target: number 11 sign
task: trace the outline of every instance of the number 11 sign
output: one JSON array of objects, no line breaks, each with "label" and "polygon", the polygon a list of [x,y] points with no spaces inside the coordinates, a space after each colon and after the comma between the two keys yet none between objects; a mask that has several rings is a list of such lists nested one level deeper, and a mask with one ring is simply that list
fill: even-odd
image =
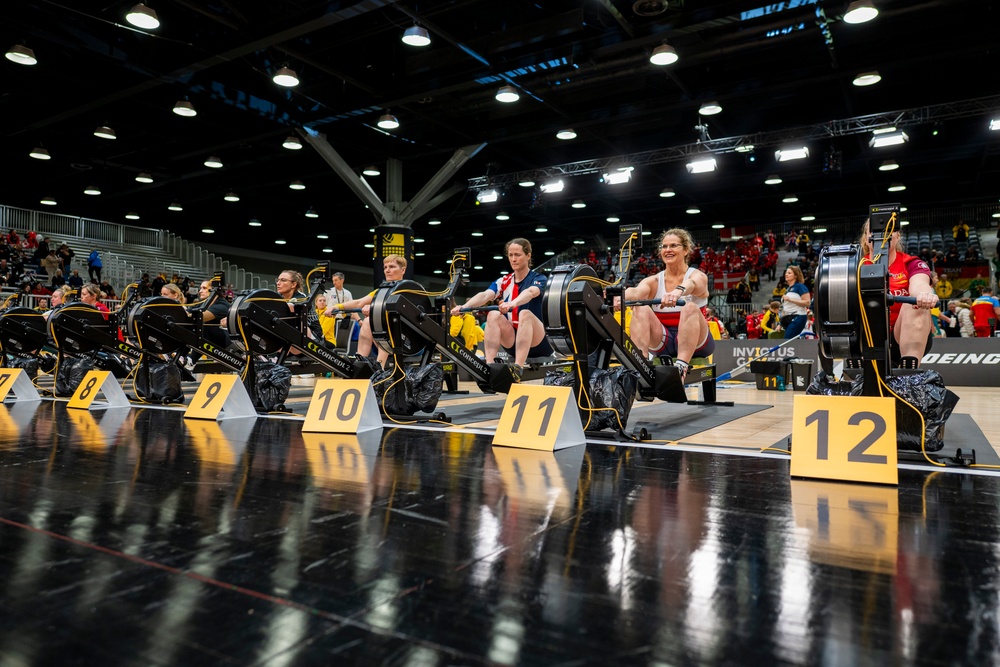
[{"label": "number 11 sign", "polygon": [[568,387],[516,384],[511,387],[493,439],[493,445],[548,451],[553,451],[586,442],[579,415],[573,404],[573,390]]}]

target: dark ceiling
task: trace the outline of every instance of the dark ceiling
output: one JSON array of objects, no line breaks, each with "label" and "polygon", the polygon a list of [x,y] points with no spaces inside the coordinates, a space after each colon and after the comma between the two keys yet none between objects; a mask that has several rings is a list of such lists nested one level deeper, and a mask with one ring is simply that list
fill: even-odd
[{"label": "dark ceiling", "polygon": [[[988,131],[988,119],[1000,113],[998,7],[982,0],[874,0],[881,14],[869,23],[851,25],[842,20],[848,1],[808,1],[586,0],[582,1],[460,0],[427,2],[282,0],[150,0],[162,24],[147,34],[124,21],[131,0],[21,0],[0,5],[0,46],[23,44],[34,50],[39,64],[30,67],[2,61],[3,160],[8,166],[2,204],[125,223],[125,212],[139,212],[138,225],[168,229],[192,240],[354,264],[367,264],[372,227],[382,219],[406,221],[407,209],[368,207],[329,162],[341,158],[350,179],[368,164],[381,167],[382,176],[365,178],[382,201],[395,173],[402,202],[413,202],[428,180],[434,185],[418,199],[435,205],[414,221],[420,274],[444,267],[453,247],[472,245],[474,262],[493,275],[501,264],[491,258],[508,238],[524,234],[535,242],[536,263],[545,250],[564,251],[576,237],[617,237],[609,215],[658,231],[673,224],[704,230],[714,223],[782,227],[814,214],[819,221],[862,213],[867,204],[900,201],[912,209],[999,201],[1000,133]],[[548,195],[515,184],[525,174],[566,173],[564,193]],[[892,122],[911,137],[906,146],[870,148],[871,129]],[[684,162],[700,151],[714,153],[720,168],[715,174],[689,175]],[[794,139],[812,150],[809,159],[777,164],[773,150]],[[602,167],[635,166],[632,183],[614,186],[599,183]],[[430,30],[430,47],[405,46],[399,37],[415,21]],[[666,39],[681,59],[666,68],[649,64],[649,53]],[[284,64],[296,71],[302,83],[292,90],[272,84],[271,74]],[[500,203],[476,205],[476,185],[499,185]],[[501,105],[493,95],[506,82],[520,89],[520,101]],[[873,69],[883,76],[877,86],[855,87],[853,77]],[[194,104],[198,116],[184,119],[170,111],[183,98]],[[383,132],[375,123],[387,111],[399,118],[400,128]],[[720,101],[723,113],[699,118],[699,104]],[[300,152],[281,148],[285,136],[304,136]],[[100,124],[116,130],[114,141],[92,136]],[[27,157],[36,145],[52,153],[50,162]],[[890,157],[902,165],[896,172],[879,172],[878,165]],[[556,139],[555,132],[571,126],[578,134],[571,142]],[[221,170],[202,165],[210,154],[223,159]],[[892,181],[908,186],[899,195],[885,192]],[[785,180],[778,187],[762,183],[773,172]],[[134,182],[139,172],[152,173],[152,184]],[[45,194],[57,198],[55,208],[39,206]],[[91,183],[101,188],[100,197],[82,194]],[[671,200],[657,196],[665,186],[677,191]],[[757,146],[751,155],[733,150],[746,143]],[[222,199],[230,189],[242,198],[234,204]],[[301,192],[287,188],[297,178],[308,186]],[[800,197],[794,205],[780,202],[788,192]],[[501,208],[512,217],[503,223],[493,218]],[[181,213],[166,210],[173,200],[184,205]],[[701,214],[684,213],[694,203]]]}]

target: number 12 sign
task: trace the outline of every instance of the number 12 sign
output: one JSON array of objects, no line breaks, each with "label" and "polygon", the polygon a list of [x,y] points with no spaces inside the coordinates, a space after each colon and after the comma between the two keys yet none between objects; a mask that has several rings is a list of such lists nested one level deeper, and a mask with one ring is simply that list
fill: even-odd
[{"label": "number 12 sign", "polygon": [[895,398],[837,396],[801,395],[795,397],[793,411],[791,476],[889,484],[898,484]]}]

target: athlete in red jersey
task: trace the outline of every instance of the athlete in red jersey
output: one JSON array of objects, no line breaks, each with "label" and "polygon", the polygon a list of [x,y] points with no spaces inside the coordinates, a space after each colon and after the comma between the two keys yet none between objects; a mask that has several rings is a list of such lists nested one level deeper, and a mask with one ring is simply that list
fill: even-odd
[{"label": "athlete in red jersey", "polygon": [[874,255],[870,237],[869,224],[867,220],[862,230],[861,245],[864,258],[871,259],[876,255],[888,252],[889,293],[898,296],[914,296],[917,301],[916,305],[893,303],[889,310],[891,335],[890,344],[894,358],[897,353],[900,357],[914,359],[903,364],[914,367],[919,366],[919,361],[930,347],[933,331],[930,310],[938,304],[938,298],[931,284],[931,271],[927,264],[920,258],[901,253],[900,232],[894,231],[881,247],[874,248]]}]

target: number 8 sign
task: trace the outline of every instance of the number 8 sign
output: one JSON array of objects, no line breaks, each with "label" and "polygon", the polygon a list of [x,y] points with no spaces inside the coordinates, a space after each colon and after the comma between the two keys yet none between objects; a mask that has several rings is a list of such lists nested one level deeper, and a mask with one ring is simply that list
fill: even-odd
[{"label": "number 8 sign", "polygon": [[894,398],[804,395],[795,397],[793,411],[791,476],[805,477],[890,484],[898,484],[897,445]]}]

